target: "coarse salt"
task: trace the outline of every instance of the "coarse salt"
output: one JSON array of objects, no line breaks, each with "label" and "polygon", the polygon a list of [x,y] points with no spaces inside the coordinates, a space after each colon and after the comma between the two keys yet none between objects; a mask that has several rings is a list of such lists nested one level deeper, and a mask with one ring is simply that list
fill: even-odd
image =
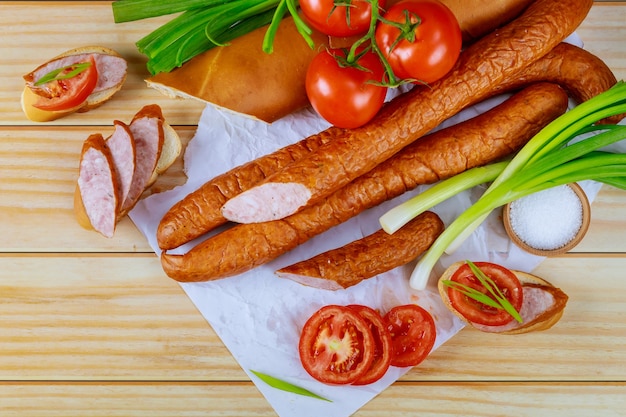
[{"label": "coarse salt", "polygon": [[509,214],[511,228],[520,239],[528,245],[538,250],[552,250],[561,248],[575,238],[583,223],[583,207],[579,198],[571,187],[564,185],[550,188],[527,196],[514,201],[509,205]]}]

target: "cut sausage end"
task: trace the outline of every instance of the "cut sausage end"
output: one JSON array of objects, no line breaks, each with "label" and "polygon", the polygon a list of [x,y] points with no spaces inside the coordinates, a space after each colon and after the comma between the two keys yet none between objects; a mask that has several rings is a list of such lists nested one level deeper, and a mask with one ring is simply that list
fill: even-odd
[{"label": "cut sausage end", "polygon": [[222,208],[222,214],[227,220],[240,223],[256,223],[268,221],[278,220],[293,214],[306,205],[311,196],[310,190],[302,184],[296,183],[276,183],[268,182],[252,188],[227,201]]}]

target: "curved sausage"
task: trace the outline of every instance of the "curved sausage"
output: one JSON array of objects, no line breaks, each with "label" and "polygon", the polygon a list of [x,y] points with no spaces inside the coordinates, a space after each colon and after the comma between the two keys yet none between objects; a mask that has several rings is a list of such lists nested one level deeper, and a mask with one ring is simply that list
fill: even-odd
[{"label": "curved sausage", "polygon": [[279,219],[294,213],[307,205],[314,204],[390,157],[404,147],[461,110],[490,96],[498,85],[517,76],[526,66],[548,53],[583,21],[593,2],[589,0],[572,0],[562,1],[536,0],[514,21],[479,40],[464,51],[449,74],[430,86],[417,87],[389,102],[370,123],[357,129],[347,130],[309,156],[294,163],[267,178],[258,185],[227,201],[222,208],[222,214],[229,220],[241,223],[252,223]]},{"label": "curved sausage", "polygon": [[205,281],[239,274],[274,259],[311,238],[357,215],[363,211],[402,194],[422,184],[433,183],[471,168],[491,162],[514,152],[523,146],[531,137],[552,120],[566,111],[568,100],[567,94],[555,84],[541,83],[524,89],[496,107],[467,121],[449,127],[426,136],[410,145],[393,157],[334,193],[324,200],[281,220],[249,224],[239,224],[202,242],[184,255],[161,254],[162,267],[167,275],[178,281]]},{"label": "curved sausage", "polygon": [[276,273],[279,277],[290,279],[305,285],[328,290],[335,290],[344,289],[357,284],[364,280],[375,276],[407,263],[415,259],[428,249],[444,229],[444,224],[437,214],[427,211],[409,222],[392,235],[381,229],[363,238],[352,242],[344,246],[322,253],[311,258],[280,269]]}]

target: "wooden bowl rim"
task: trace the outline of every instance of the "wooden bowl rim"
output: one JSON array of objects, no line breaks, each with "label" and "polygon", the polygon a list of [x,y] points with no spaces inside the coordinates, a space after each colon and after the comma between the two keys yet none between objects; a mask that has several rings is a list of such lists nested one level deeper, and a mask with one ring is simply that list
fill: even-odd
[{"label": "wooden bowl rim", "polygon": [[527,252],[535,255],[548,257],[562,254],[569,251],[581,242],[588,230],[591,218],[590,212],[591,212],[589,201],[584,191],[580,185],[576,183],[571,183],[566,186],[569,186],[579,198],[582,204],[582,224],[576,236],[563,246],[555,249],[549,250],[538,249],[529,245],[519,238],[512,228],[510,221],[510,202],[503,207],[503,223],[506,233],[515,245]]}]

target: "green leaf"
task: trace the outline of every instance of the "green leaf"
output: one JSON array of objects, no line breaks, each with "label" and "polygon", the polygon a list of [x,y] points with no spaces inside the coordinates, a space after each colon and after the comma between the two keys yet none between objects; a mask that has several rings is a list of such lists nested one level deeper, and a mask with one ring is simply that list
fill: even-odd
[{"label": "green leaf", "polygon": [[[53,81],[57,80],[70,79],[76,76],[84,71],[91,66],[91,62],[84,62],[82,63],[72,64],[64,67],[53,70],[49,72],[40,78],[34,85],[38,86]],[[72,70],[64,74],[62,73],[65,71],[69,69]]]},{"label": "green leaf", "polygon": [[254,374],[271,387],[284,391],[304,396],[306,396],[318,399],[325,401],[332,402],[331,400],[327,399],[309,391],[303,388],[277,378],[254,370],[249,370]]}]

